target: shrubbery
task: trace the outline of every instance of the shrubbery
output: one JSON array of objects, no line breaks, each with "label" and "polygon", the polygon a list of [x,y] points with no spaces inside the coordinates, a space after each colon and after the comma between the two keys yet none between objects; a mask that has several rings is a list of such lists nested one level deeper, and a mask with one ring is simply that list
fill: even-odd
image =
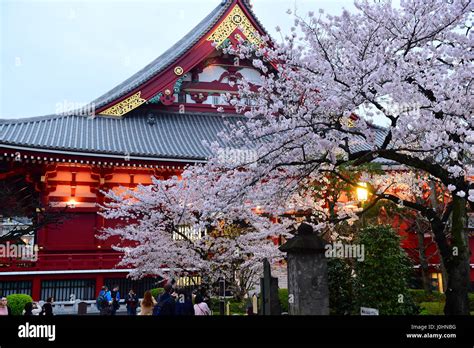
[{"label": "shrubbery", "polygon": [[288,289],[279,289],[278,292],[280,304],[282,312],[282,313],[284,312],[288,313],[289,308],[288,310],[289,305],[288,298],[289,297],[288,293]]},{"label": "shrubbery", "polygon": [[357,307],[367,307],[378,308],[380,315],[403,315],[418,314],[419,309],[414,303],[408,290],[408,280],[413,270],[410,260],[400,245],[400,236],[389,226],[371,226],[361,230],[356,240],[357,244],[364,245],[365,249],[365,260],[362,262],[356,262],[355,267],[356,276],[354,290],[355,300]]},{"label": "shrubbery", "polygon": [[427,292],[423,289],[409,289],[409,293],[410,293],[415,303],[419,304],[423,302],[444,302],[445,300],[445,294],[441,293],[437,291],[433,291],[430,293]]},{"label": "shrubbery", "polygon": [[151,289],[150,291],[152,295],[155,299],[156,300],[158,301],[158,297],[163,293],[164,293],[164,289],[162,288],[153,288],[155,289]]},{"label": "shrubbery", "polygon": [[[230,313],[232,315],[238,314],[236,315],[245,315],[247,312],[247,307],[252,304],[251,303],[251,299],[247,299],[242,301],[239,301],[235,299],[226,299],[226,307],[228,302],[229,303],[229,307]],[[220,299],[218,298],[214,298],[214,297],[210,299],[210,307],[213,313],[213,315],[219,315],[220,313]]]},{"label": "shrubbery", "polygon": [[469,304],[469,308],[472,313],[474,310],[474,293],[469,293],[468,296]]},{"label": "shrubbery", "polygon": [[12,294],[7,296],[8,306],[10,307],[12,315],[22,315],[25,307],[26,303],[33,302],[31,296],[24,294]]},{"label": "shrubbery", "polygon": [[247,300],[240,302],[236,300],[232,299],[230,301],[226,301],[230,303],[229,307],[231,316],[233,314],[239,314],[243,315],[247,313],[247,306],[248,308],[250,302]]},{"label": "shrubbery", "polygon": [[330,258],[328,261],[328,278],[329,296],[330,314],[335,315],[346,315],[350,314],[354,311],[353,290],[352,268],[350,266],[344,259],[336,258]]},{"label": "shrubbery", "polygon": [[445,302],[421,302],[420,304],[421,310],[420,315],[444,315],[444,310]]}]

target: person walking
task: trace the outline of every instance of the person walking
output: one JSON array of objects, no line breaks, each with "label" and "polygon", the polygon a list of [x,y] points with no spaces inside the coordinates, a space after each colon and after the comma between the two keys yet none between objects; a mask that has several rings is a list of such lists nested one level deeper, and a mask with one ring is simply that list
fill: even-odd
[{"label": "person walking", "polygon": [[175,308],[175,315],[181,316],[182,315],[195,315],[193,306],[191,293],[183,289],[179,289],[178,291],[176,303]]},{"label": "person walking", "polygon": [[168,282],[164,287],[164,292],[159,298],[156,305],[154,306],[153,313],[154,316],[171,316],[175,314],[175,299],[172,295],[173,291],[173,286]]},{"label": "person walking", "polygon": [[115,285],[111,293],[112,302],[111,309],[111,315],[115,315],[117,310],[120,308],[120,297],[119,286],[117,285]]},{"label": "person walking", "polygon": [[34,302],[30,302],[26,303],[23,311],[23,315],[26,316],[30,316],[37,315],[42,312],[42,308],[38,308],[38,305]]},{"label": "person walking", "polygon": [[140,311],[139,315],[143,316],[144,315],[152,315],[154,306],[158,303],[156,301],[152,296],[150,291],[149,290],[144,293],[144,297],[140,304],[141,311]]},{"label": "person walking", "polygon": [[9,306],[8,307],[8,302],[6,297],[2,297],[0,300],[0,316],[10,316],[11,314],[11,310]]},{"label": "person walking", "polygon": [[52,305],[54,301],[54,298],[52,297],[48,297],[45,303],[43,304],[41,312],[40,311],[39,315],[48,316],[53,316],[53,307]]},{"label": "person walking", "polygon": [[102,315],[110,315],[111,306],[112,300],[111,294],[107,286],[103,286],[96,301],[97,308],[99,311],[101,316]]},{"label": "person walking", "polygon": [[199,293],[198,293],[195,298],[195,300],[194,311],[196,316],[203,316],[210,315],[212,314],[210,309],[206,302],[204,302],[204,300],[203,296]]},{"label": "person walking", "polygon": [[127,295],[126,301],[127,313],[127,314],[132,316],[136,315],[136,312],[138,304],[138,297],[136,293],[135,293],[133,289],[131,289]]},{"label": "person walking", "polygon": [[23,315],[26,316],[32,316],[33,314],[33,303],[31,302],[27,302],[24,307]]}]

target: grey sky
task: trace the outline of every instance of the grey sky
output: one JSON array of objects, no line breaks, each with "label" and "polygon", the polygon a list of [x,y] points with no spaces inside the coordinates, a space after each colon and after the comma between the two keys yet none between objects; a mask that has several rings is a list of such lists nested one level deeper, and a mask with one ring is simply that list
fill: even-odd
[{"label": "grey sky", "polygon": [[[104,93],[142,68],[162,53],[182,37],[219,4],[221,0],[98,0],[69,1],[48,0],[0,0],[0,118],[29,117],[55,113],[58,103],[87,103]],[[293,20],[285,13],[288,8],[295,9],[302,14],[322,8],[328,13],[339,14],[343,7],[353,9],[352,0],[252,0],[254,11],[271,35],[275,37],[275,28],[278,24],[285,32],[290,28]]]}]

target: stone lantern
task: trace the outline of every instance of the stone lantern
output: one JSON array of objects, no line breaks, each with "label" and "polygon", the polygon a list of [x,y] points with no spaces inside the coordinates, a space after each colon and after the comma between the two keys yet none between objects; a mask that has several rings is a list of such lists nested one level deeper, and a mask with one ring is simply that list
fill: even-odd
[{"label": "stone lantern", "polygon": [[302,223],[298,228],[296,236],[289,240],[279,248],[283,252],[287,253],[287,271],[288,277],[289,311],[289,315],[329,315],[329,297],[328,280],[327,261],[325,257],[325,245],[327,244],[319,235],[315,234],[312,227],[306,223]]}]

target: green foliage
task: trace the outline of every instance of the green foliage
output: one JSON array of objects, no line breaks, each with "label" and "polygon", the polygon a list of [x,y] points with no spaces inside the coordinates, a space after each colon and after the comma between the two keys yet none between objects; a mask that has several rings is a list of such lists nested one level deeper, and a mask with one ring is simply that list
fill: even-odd
[{"label": "green foliage", "polygon": [[210,304],[209,306],[212,311],[214,315],[219,314],[219,299],[214,297],[211,297],[210,300]]},{"label": "green foliage", "polygon": [[[414,300],[420,306],[421,310],[420,315],[444,315],[445,300],[446,300],[445,294],[438,292],[434,291],[430,294],[421,289],[410,289],[410,293],[411,293]],[[470,311],[474,311],[474,293],[468,293],[469,307]]]},{"label": "green foliage", "polygon": [[8,306],[10,307],[12,315],[22,315],[23,311],[25,307],[26,303],[33,302],[31,296],[24,294],[12,294],[7,296]]},{"label": "green foliage", "polygon": [[[226,299],[226,306],[228,302],[229,304],[230,314],[233,315],[237,314],[241,315],[245,315],[247,311],[247,307],[250,303],[249,300],[239,301],[235,299]],[[210,307],[213,313],[213,315],[219,315],[220,311],[220,302],[219,298],[214,298],[213,296],[210,300]]]},{"label": "green foliage", "polygon": [[444,310],[445,302],[423,302],[421,303],[420,304],[421,310],[420,315],[444,315]]},{"label": "green foliage", "polygon": [[243,315],[246,314],[247,310],[247,306],[249,305],[248,301],[240,301],[240,302],[233,299],[229,300],[231,301],[227,301],[230,303],[230,313],[231,315],[235,314],[239,314]]},{"label": "green foliage", "polygon": [[150,291],[152,295],[155,299],[156,300],[158,300],[158,298],[163,292],[164,294],[164,289],[162,288],[153,288],[155,289],[151,289]]},{"label": "green foliage", "polygon": [[470,311],[474,311],[474,293],[469,293],[468,295],[469,307]]},{"label": "green foliage", "polygon": [[380,315],[409,315],[418,313],[417,307],[413,301],[408,290],[408,280],[413,270],[409,259],[405,252],[400,245],[400,239],[397,233],[389,226],[370,226],[360,231],[356,243],[364,246],[365,250],[365,260],[362,262],[356,262],[355,269],[356,274],[354,291],[357,307],[365,307],[378,308]]},{"label": "green foliage", "polygon": [[288,308],[289,304],[288,299],[288,289],[278,289],[279,302],[280,302],[282,312],[284,312],[288,313]]},{"label": "green foliage", "polygon": [[434,291],[430,293],[427,292],[423,289],[408,289],[409,293],[410,293],[412,298],[415,303],[420,304],[423,302],[444,302],[445,300],[445,294],[435,291]]},{"label": "green foliage", "polygon": [[353,299],[353,282],[351,274],[352,270],[349,264],[344,259],[336,258],[330,258],[328,261],[328,280],[330,299],[329,297],[330,309],[330,314],[335,315],[347,315],[352,313],[354,308]]}]

